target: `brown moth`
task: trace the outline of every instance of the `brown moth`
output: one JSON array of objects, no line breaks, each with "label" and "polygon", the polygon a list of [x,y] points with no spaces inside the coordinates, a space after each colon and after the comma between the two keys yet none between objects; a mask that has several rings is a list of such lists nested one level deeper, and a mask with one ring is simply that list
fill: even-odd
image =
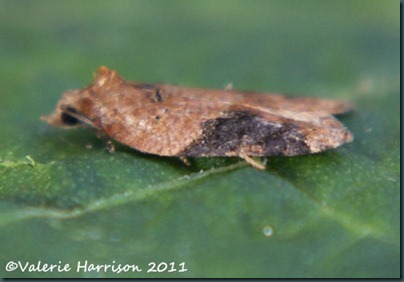
[{"label": "brown moth", "polygon": [[245,160],[257,169],[265,169],[265,165],[254,160],[253,156],[292,156],[317,153],[340,146],[353,140],[352,134],[336,119],[331,115],[343,113],[350,109],[350,105],[344,102],[312,98],[291,98],[280,95],[255,93],[230,89],[218,90],[195,88],[187,88],[170,85],[129,82],[121,78],[118,73],[103,66],[99,70],[92,84],[80,90],[71,90],[64,93],[52,115],[41,118],[50,124],[66,128],[82,125],[94,128],[100,136],[105,136],[142,152],[163,156],[178,156],[187,163],[186,157],[237,156]]}]

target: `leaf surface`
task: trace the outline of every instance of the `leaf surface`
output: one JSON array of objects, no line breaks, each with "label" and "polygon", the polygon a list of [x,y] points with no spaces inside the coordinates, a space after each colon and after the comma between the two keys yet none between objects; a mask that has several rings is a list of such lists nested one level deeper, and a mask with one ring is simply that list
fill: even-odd
[{"label": "leaf surface", "polygon": [[[400,277],[400,219],[399,8],[395,2],[264,1],[216,1],[102,1],[96,5],[82,1],[0,2],[0,34],[5,43],[0,46],[2,87],[0,102],[0,273],[5,277],[372,277]],[[172,83],[187,86],[220,88],[232,81],[236,89],[292,93],[297,96],[312,96],[347,100],[356,103],[355,111],[339,118],[355,136],[355,142],[322,154],[287,158],[269,158],[266,172],[258,171],[236,158],[193,158],[191,167],[186,167],[177,159],[146,155],[119,145],[115,154],[107,153],[103,142],[89,129],[65,130],[52,128],[40,121],[40,115],[50,113],[63,91],[83,87],[91,81],[91,74],[100,64],[116,69],[128,80]],[[27,263],[70,264],[70,272],[6,271],[8,261]],[[77,264],[83,265],[86,260],[89,265],[138,265],[142,272],[77,271]],[[174,263],[177,270],[184,261],[187,272],[147,272],[150,262]]]}]

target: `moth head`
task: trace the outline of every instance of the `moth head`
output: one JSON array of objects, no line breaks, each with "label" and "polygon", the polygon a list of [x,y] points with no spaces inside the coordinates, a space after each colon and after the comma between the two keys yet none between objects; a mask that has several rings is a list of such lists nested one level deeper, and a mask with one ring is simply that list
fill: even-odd
[{"label": "moth head", "polygon": [[59,101],[53,114],[46,116],[42,116],[41,119],[52,125],[65,128],[71,128],[80,124],[84,124],[90,126],[95,126],[92,120],[85,115],[89,113],[93,103],[94,93],[108,93],[112,92],[124,82],[117,72],[102,65],[98,70],[98,74],[95,74],[93,83],[87,87],[81,90],[72,90],[65,92]]},{"label": "moth head", "polygon": [[62,97],[58,103],[55,110],[51,115],[47,116],[42,116],[41,119],[51,125],[66,128],[71,128],[76,126],[80,123],[81,119],[79,114],[80,110],[79,108],[81,99],[80,94],[80,90],[71,90],[64,93]]}]

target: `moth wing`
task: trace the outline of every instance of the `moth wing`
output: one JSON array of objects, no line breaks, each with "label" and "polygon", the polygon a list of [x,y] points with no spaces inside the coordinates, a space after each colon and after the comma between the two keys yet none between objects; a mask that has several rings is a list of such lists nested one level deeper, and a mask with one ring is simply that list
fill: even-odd
[{"label": "moth wing", "polygon": [[320,152],[324,150],[337,147],[352,140],[352,136],[341,123],[330,114],[346,110],[347,106],[343,103],[319,99],[301,98],[286,98],[280,95],[252,94],[243,92],[199,89],[189,89],[172,86],[156,85],[160,91],[156,97],[146,91],[141,95],[121,95],[120,110],[115,112],[112,123],[104,125],[104,129],[107,134],[118,141],[143,152],[169,156],[240,156],[241,154],[255,156],[288,155],[288,156]]},{"label": "moth wing", "polygon": [[287,110],[293,112],[317,112],[317,114],[323,113],[332,115],[337,114],[341,114],[351,110],[353,108],[353,104],[342,101],[333,100],[329,99],[313,98],[301,97],[290,97],[282,95],[277,94],[273,94],[249,93],[243,92],[243,101],[239,104],[245,105],[249,105],[253,107],[259,107],[271,109],[282,110]]},{"label": "moth wing", "polygon": [[[152,86],[147,86],[148,89],[131,89],[130,86],[120,86],[119,92],[113,93],[109,93],[103,97],[103,103],[107,103],[111,105],[109,108],[101,107],[102,127],[106,134],[112,138],[122,143],[140,151],[153,154],[168,156],[177,156],[182,151],[196,140],[202,135],[202,124],[208,120],[213,120],[221,115],[230,106],[223,104],[209,103],[201,101],[202,97],[198,99],[191,95],[187,95],[186,91],[168,89],[158,85],[156,86],[159,91],[158,97]],[[116,97],[119,97],[119,108],[116,104]]]}]

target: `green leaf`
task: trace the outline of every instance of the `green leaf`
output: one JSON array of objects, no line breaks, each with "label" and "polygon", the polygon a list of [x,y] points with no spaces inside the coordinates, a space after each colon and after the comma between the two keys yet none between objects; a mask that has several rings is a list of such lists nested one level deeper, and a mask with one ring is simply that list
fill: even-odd
[{"label": "green leaf", "polygon": [[[38,2],[0,1],[1,68],[0,121],[0,274],[4,277],[347,277],[387,278],[400,276],[400,184],[399,7],[397,2],[381,1],[228,1],[102,1],[94,2],[42,0]],[[94,132],[85,129],[65,130],[50,127],[38,118],[50,113],[64,90],[83,87],[91,82],[93,72],[100,64],[116,69],[128,80],[172,83],[186,86],[221,88],[231,81],[235,88],[347,100],[357,104],[353,113],[338,117],[354,134],[355,142],[325,153],[291,158],[279,157],[268,159],[267,171],[257,171],[238,158],[193,158],[191,167],[185,167],[178,159],[147,155],[120,145],[114,154],[109,154]],[[143,271],[115,273],[112,269],[86,272],[82,267],[87,260],[87,265],[136,265]],[[32,269],[8,271],[14,265],[10,261],[24,265],[55,264],[61,269],[69,263],[70,271]],[[157,263],[155,268],[166,272],[147,272],[151,262]],[[178,271],[168,272],[173,267]]]}]

